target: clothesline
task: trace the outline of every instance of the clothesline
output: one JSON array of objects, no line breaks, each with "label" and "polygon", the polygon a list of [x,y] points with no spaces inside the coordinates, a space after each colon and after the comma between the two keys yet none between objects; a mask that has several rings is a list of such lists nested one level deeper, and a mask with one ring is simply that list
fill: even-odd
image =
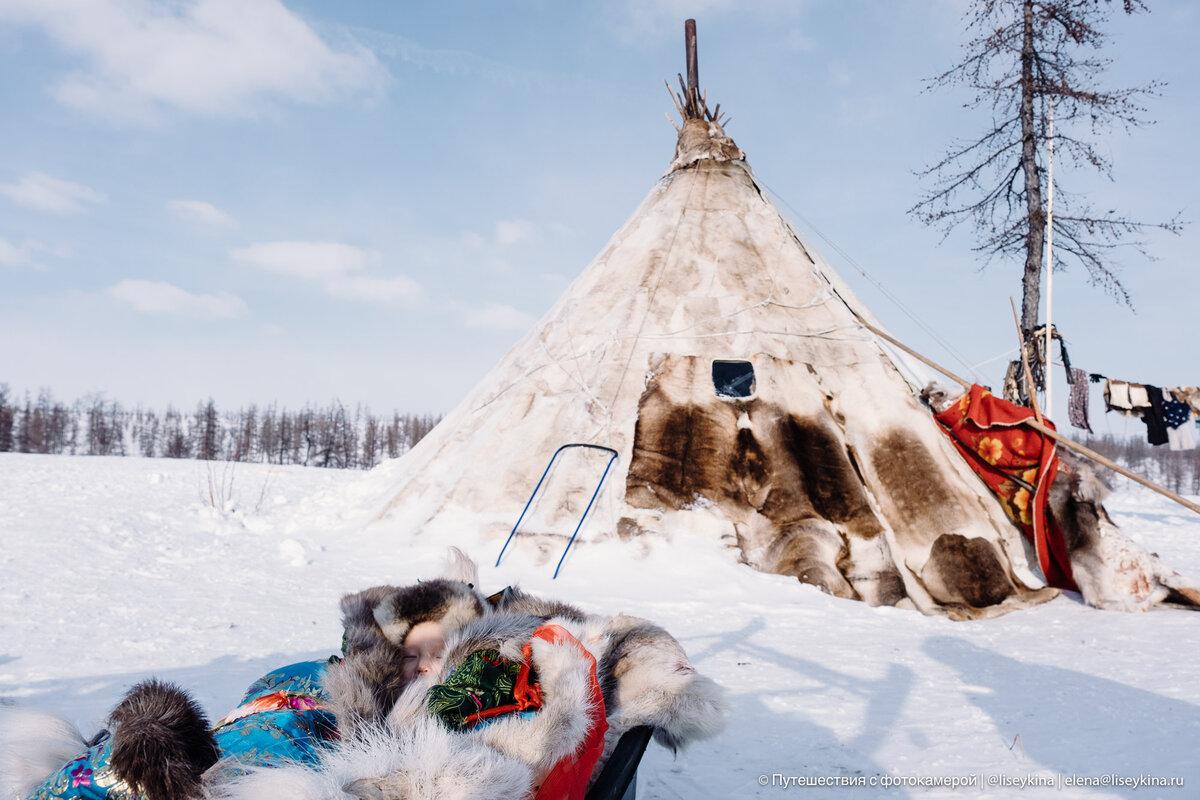
[{"label": "clothesline", "polygon": [[[1100,373],[1088,372],[1071,365],[1065,341],[1054,326],[1041,326],[1033,331],[1029,338],[1019,349],[1021,356],[1010,363],[1004,379],[1004,396],[1015,403],[1028,404],[1029,393],[1044,389],[1047,370],[1054,366],[1063,366],[1069,390],[1067,407],[1069,422],[1073,427],[1093,433],[1089,418],[1089,383],[1104,383],[1105,411],[1139,418],[1147,426],[1147,441],[1154,446],[1168,444],[1172,450],[1191,450],[1197,446],[1197,435],[1193,419],[1200,425],[1200,387],[1192,386],[1163,387],[1110,378]],[[1046,344],[1058,341],[1060,361],[1055,361]],[[1027,385],[1021,361],[1028,363],[1031,387]]]},{"label": "clothesline", "polygon": [[1167,388],[1106,377],[1097,373],[1089,373],[1089,381],[1095,383],[1103,382],[1106,411],[1141,418],[1147,428],[1147,441],[1152,445],[1168,444],[1171,450],[1190,450],[1196,447],[1197,441],[1194,420],[1200,421],[1200,387],[1182,386]]}]

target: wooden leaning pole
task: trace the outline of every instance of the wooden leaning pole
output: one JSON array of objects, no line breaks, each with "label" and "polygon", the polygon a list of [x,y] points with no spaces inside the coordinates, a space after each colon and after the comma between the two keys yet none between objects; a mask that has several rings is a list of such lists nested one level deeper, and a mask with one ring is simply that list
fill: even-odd
[{"label": "wooden leaning pole", "polygon": [[[1200,505],[1193,502],[1133,472],[1091,449],[1068,438],[1035,419],[1031,419],[1024,422],[1030,427],[1055,440],[1065,448],[1106,467],[1169,499],[1200,515]],[[970,390],[972,383],[914,350],[890,335],[860,317],[859,320],[868,330],[924,364],[958,383],[965,389]]]}]

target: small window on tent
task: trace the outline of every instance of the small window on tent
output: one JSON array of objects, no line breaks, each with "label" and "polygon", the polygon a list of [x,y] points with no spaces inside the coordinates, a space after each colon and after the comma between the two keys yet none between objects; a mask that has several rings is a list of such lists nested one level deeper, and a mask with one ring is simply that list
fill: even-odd
[{"label": "small window on tent", "polygon": [[755,376],[752,364],[747,361],[721,360],[714,360],[712,364],[712,376],[715,392],[719,397],[730,398],[747,398],[753,396],[755,389]]}]

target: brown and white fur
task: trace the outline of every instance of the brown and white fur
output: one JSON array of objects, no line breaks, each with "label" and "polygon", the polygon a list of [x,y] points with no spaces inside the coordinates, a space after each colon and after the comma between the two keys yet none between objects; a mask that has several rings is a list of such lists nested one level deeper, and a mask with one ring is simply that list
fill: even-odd
[{"label": "brown and white fur", "polygon": [[[1122,533],[1102,504],[1111,491],[1093,465],[1063,447],[1058,447],[1060,469],[1050,489],[1049,504],[1051,516],[1063,531],[1075,581],[1085,602],[1096,608],[1121,611],[1144,611],[1165,603],[1200,609],[1200,588],[1161,562],[1157,554],[1146,551]],[[921,398],[936,412],[943,411],[961,395],[931,381],[921,392]],[[1028,563],[1036,566],[1037,560],[1032,553]]]},{"label": "brown and white fur", "polygon": [[1124,535],[1102,505],[1110,490],[1090,464],[1071,454],[1060,450],[1061,469],[1050,491],[1049,502],[1052,516],[1062,529],[1069,551],[1073,575],[1085,602],[1097,608],[1122,611],[1145,611],[1164,603],[1200,608],[1200,590],[1197,585],[1162,563],[1157,554],[1145,550]]}]

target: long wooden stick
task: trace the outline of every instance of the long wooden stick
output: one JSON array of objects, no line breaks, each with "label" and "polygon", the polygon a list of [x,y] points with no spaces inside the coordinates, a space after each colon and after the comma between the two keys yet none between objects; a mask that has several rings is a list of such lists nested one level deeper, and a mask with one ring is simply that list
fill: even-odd
[{"label": "long wooden stick", "polygon": [[1044,336],[1045,364],[1044,376],[1045,398],[1048,413],[1053,414],[1052,395],[1053,372],[1052,365],[1053,298],[1053,271],[1054,267],[1053,244],[1054,170],[1054,104],[1052,98],[1049,104],[1048,171],[1047,183],[1048,187],[1047,215],[1046,270],[1046,327]]},{"label": "long wooden stick", "polygon": [[859,317],[860,323],[868,330],[924,364],[950,378],[968,390],[973,384],[969,381],[913,350],[887,333]]},{"label": "long wooden stick", "polygon": [[1037,422],[1041,423],[1043,419],[1037,400],[1036,388],[1027,356],[1027,350],[1025,344],[1024,334],[1021,328],[1014,301],[1010,296],[1010,305],[1016,330],[1026,386],[1026,393],[1029,399],[1031,408],[1035,415]]},{"label": "long wooden stick", "polygon": [[[1053,439],[1066,448],[1084,457],[1096,462],[1173,501],[1200,515],[1200,505],[1162,487],[1131,471],[1089,448],[1066,437],[1036,420],[1028,420],[1024,423]],[[924,364],[957,382],[965,389],[970,389],[972,383],[914,350],[880,329],[859,317],[860,322],[868,330]]]}]

